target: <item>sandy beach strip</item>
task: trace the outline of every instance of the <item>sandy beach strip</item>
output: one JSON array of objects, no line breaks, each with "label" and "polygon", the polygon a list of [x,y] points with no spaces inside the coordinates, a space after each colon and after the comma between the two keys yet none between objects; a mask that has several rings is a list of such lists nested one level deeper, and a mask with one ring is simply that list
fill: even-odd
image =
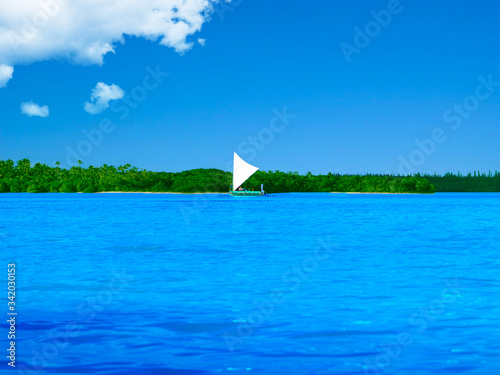
[{"label": "sandy beach strip", "polygon": [[187,195],[200,194],[228,194],[230,193],[220,192],[201,192],[191,193],[171,192],[136,192],[116,191],[104,191],[102,192],[96,192],[96,194],[104,193],[105,194],[112,194],[116,193],[129,194],[183,194]]}]

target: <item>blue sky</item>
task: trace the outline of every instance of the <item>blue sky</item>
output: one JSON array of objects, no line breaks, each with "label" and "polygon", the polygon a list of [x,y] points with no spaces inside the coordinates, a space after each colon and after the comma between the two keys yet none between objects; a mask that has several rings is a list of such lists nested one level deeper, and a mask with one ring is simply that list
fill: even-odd
[{"label": "blue sky", "polygon": [[[201,30],[185,36],[193,47],[166,46],[139,36],[124,36],[124,44],[116,43],[114,53],[105,53],[103,66],[47,52],[47,58],[6,59],[5,64],[14,66],[13,76],[0,91],[0,158],[17,160],[25,157],[51,165],[57,160],[70,165],[79,157],[85,165],[128,164],[151,170],[178,171],[201,167],[227,169],[233,152],[262,169],[320,173],[369,173],[485,171],[499,169],[500,59],[498,15],[500,4],[493,1],[476,2],[358,1],[277,2],[254,0],[238,0],[221,16],[220,10],[204,21]],[[126,96],[138,99],[110,101],[111,107],[98,114],[88,114],[84,108],[98,82],[118,86]],[[21,115],[21,103],[30,101],[49,108],[50,114],[45,117]],[[369,36],[355,42],[356,28]],[[346,58],[341,45],[357,50]],[[162,71],[157,83],[150,71]],[[93,145],[83,133],[94,135]],[[106,133],[98,127],[107,123]],[[205,40],[204,47],[196,41],[200,38]]]}]

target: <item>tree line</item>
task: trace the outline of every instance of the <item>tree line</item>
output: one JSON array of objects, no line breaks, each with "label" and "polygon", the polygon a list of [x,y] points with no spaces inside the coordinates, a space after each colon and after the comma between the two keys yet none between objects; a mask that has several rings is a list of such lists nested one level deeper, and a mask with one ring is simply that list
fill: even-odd
[{"label": "tree line", "polygon": [[[139,169],[128,164],[116,167],[105,164],[99,167],[90,166],[84,169],[81,165],[67,169],[60,167],[60,163],[56,162],[54,167],[39,163],[33,165],[29,159],[23,159],[16,162],[9,160],[0,160],[0,192],[29,192],[33,193],[54,192],[81,192],[90,193],[104,191],[147,192],[179,192],[183,193],[206,192],[227,192],[231,185],[232,173],[216,169],[196,169],[180,172],[156,172]],[[267,171],[259,170],[242,186],[249,190],[260,190],[260,185],[264,184],[265,191],[270,193],[291,192],[376,192],[399,193],[468,192],[500,192],[500,175],[499,171],[484,173],[477,171],[466,174],[459,173],[433,174],[416,174],[411,176],[374,174],[360,175],[345,175],[339,174],[313,175],[309,172],[303,176],[296,172]]]},{"label": "tree line", "polygon": [[[90,166],[85,168],[80,165],[69,169],[61,168],[57,161],[54,167],[39,163],[33,165],[29,159],[23,159],[16,162],[9,160],[0,160],[0,192],[29,192],[33,193],[54,192],[81,192],[90,193],[104,191],[149,192],[180,192],[184,193],[205,192],[227,192],[231,185],[232,173],[216,169],[196,169],[180,172],[156,172],[139,169],[128,164],[116,167],[105,164],[99,167]],[[485,173],[477,172],[465,174],[459,173],[447,173],[443,175],[417,174],[411,176],[374,174],[360,175],[343,175],[339,174],[313,175],[310,172],[302,176],[297,172],[268,171],[259,170],[242,186],[249,190],[260,190],[260,184],[264,184],[265,191],[270,193],[289,192],[376,192],[399,193],[468,192],[500,192],[500,175],[498,171]]]},{"label": "tree line", "polygon": [[[85,168],[80,165],[68,169],[62,168],[57,161],[54,167],[39,163],[32,165],[29,159],[23,159],[16,162],[9,160],[0,160],[0,192],[26,192],[35,193],[58,192],[67,193],[76,192],[91,193],[105,191],[144,192],[179,192],[183,193],[206,192],[229,192],[233,173],[215,169],[196,169],[180,172],[155,172],[139,169],[128,164],[116,167],[105,164],[99,167],[91,166]],[[302,175],[296,172],[266,171],[259,170],[242,186],[249,190],[259,190],[262,183],[267,193],[294,192],[376,192],[399,193],[433,193],[436,189],[428,178],[420,176],[360,175],[342,175],[338,174],[316,175],[309,173]]]},{"label": "tree line", "polygon": [[485,173],[481,173],[479,170],[472,173],[464,174],[458,172],[457,174],[447,173],[441,176],[436,174],[432,175],[429,174],[417,175],[430,181],[435,187],[437,192],[500,192],[500,174],[498,171]]}]

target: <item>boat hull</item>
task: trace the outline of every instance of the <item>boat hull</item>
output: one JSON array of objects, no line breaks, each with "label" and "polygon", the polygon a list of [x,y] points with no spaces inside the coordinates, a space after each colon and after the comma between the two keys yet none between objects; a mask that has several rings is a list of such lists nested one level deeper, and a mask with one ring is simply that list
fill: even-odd
[{"label": "boat hull", "polygon": [[258,191],[231,191],[228,193],[232,196],[239,196],[243,197],[246,196],[250,197],[257,196],[263,196],[264,194],[264,192]]}]

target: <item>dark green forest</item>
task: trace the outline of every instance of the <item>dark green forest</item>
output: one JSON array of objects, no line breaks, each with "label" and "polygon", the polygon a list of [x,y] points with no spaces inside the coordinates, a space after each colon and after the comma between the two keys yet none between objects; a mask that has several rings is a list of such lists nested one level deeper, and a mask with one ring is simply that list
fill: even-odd
[{"label": "dark green forest", "polygon": [[[85,168],[80,165],[69,169],[61,168],[57,161],[54,167],[39,163],[33,164],[27,159],[21,159],[17,163],[11,160],[0,161],[0,192],[28,192],[32,193],[61,192],[65,193],[78,192],[91,193],[105,191],[144,192],[180,192],[184,193],[207,192],[227,192],[230,188],[232,173],[216,169],[195,169],[176,173],[172,172],[154,172],[136,168],[128,164],[116,167],[105,164],[99,167],[90,166]],[[292,192],[368,192],[411,193],[456,192],[500,192],[500,176],[498,172],[486,174],[476,173],[464,176],[460,174],[400,176],[390,175],[342,175],[338,174],[316,175],[309,173],[302,175],[296,172],[264,171],[259,170],[242,186],[249,190],[260,190],[260,183],[264,184],[265,191],[269,193]]]},{"label": "dark green forest", "polygon": [[419,177],[423,177],[430,181],[435,187],[437,192],[500,192],[500,173],[496,170],[493,174],[490,170],[487,174],[479,171],[473,173],[469,173],[465,175],[459,172],[457,174],[447,173],[443,176],[437,175],[418,175]]}]

